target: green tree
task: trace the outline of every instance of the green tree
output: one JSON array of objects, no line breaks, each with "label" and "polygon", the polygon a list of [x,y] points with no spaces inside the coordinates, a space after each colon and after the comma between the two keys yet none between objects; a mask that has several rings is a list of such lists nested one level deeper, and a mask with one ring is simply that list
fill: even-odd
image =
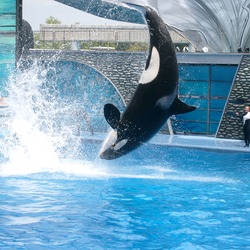
[{"label": "green tree", "polygon": [[52,16],[48,17],[46,20],[46,24],[61,24],[61,21],[56,18]]}]

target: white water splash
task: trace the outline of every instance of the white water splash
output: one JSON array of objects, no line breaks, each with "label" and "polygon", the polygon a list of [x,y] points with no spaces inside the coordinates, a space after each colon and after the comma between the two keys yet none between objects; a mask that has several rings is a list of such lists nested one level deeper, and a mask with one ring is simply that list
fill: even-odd
[{"label": "white water splash", "polygon": [[4,168],[7,172],[26,173],[46,170],[50,166],[58,166],[60,156],[61,158],[60,149],[68,146],[69,141],[75,141],[70,146],[69,151],[73,154],[77,154],[77,148],[79,145],[79,140],[74,135],[73,127],[68,124],[63,124],[60,118],[65,113],[69,113],[73,106],[64,106],[56,89],[56,83],[52,79],[48,84],[46,77],[47,71],[53,71],[53,68],[43,68],[36,63],[25,69],[15,71],[9,80],[8,87],[9,96],[8,99],[8,112],[9,116],[5,123],[8,132],[4,139],[0,141],[1,147],[1,152],[6,160],[7,159],[8,168]]}]

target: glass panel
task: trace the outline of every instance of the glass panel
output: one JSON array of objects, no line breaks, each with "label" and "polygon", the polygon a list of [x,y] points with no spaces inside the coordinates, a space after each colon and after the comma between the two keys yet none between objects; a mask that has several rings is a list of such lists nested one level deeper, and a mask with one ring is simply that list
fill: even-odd
[{"label": "glass panel", "polygon": [[199,66],[201,65],[179,65],[179,81],[208,81],[209,77],[209,66],[205,65]]},{"label": "glass panel", "polygon": [[211,99],[210,102],[210,108],[213,109],[218,109],[223,110],[225,106],[226,102],[226,99]]},{"label": "glass panel", "polygon": [[190,99],[190,105],[193,105],[197,107],[197,109],[207,109],[208,107],[208,99]]},{"label": "glass panel", "polygon": [[183,133],[185,131],[187,133],[198,133],[207,134],[207,123],[203,122],[191,122],[181,121],[183,122],[173,123],[173,128],[175,133]]},{"label": "glass panel", "polygon": [[232,82],[232,81],[234,78],[237,68],[237,66],[232,66],[214,65],[212,66],[211,67],[211,80],[216,81],[227,81]]},{"label": "glass panel", "polygon": [[221,118],[222,112],[223,111],[218,111],[210,110],[210,122],[219,122]]},{"label": "glass panel", "polygon": [[210,123],[209,128],[209,134],[210,134],[214,135],[216,132],[218,128],[219,123]]},{"label": "glass panel", "polygon": [[229,93],[232,83],[232,79],[229,83],[229,81],[225,82],[211,82],[211,96],[223,96],[227,97]]},{"label": "glass panel", "polygon": [[208,94],[208,82],[192,82],[182,81],[180,82],[179,83],[179,94],[182,95],[200,96],[207,96]]},{"label": "glass panel", "polygon": [[198,109],[194,111],[189,113],[178,115],[178,120],[182,120],[197,121],[207,121],[208,117],[208,110],[200,110]]}]

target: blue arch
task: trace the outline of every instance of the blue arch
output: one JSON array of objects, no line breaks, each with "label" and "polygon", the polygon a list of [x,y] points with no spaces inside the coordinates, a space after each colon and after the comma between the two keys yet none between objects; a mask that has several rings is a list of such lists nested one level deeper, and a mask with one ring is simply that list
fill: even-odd
[{"label": "blue arch", "polygon": [[107,131],[108,126],[103,114],[103,108],[106,103],[111,103],[118,107],[119,110],[124,110],[125,106],[125,102],[118,90],[111,81],[100,72],[93,68],[85,64],[74,61],[62,61],[57,61],[45,63],[48,68],[46,78],[46,89],[53,85],[57,92],[62,104],[73,107],[74,111],[68,113],[63,115],[64,119],[68,119],[70,123],[73,119],[77,123],[81,124],[82,130],[93,130],[93,132],[103,132]]}]

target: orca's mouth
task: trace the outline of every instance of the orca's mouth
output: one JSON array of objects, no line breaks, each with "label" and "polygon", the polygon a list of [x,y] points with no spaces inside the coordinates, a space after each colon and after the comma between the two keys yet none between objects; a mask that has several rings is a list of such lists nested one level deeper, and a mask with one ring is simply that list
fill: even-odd
[{"label": "orca's mouth", "polygon": [[100,157],[101,159],[110,160],[116,159],[122,156],[123,155],[122,153],[111,148],[108,148],[108,149],[101,153],[100,152]]}]

